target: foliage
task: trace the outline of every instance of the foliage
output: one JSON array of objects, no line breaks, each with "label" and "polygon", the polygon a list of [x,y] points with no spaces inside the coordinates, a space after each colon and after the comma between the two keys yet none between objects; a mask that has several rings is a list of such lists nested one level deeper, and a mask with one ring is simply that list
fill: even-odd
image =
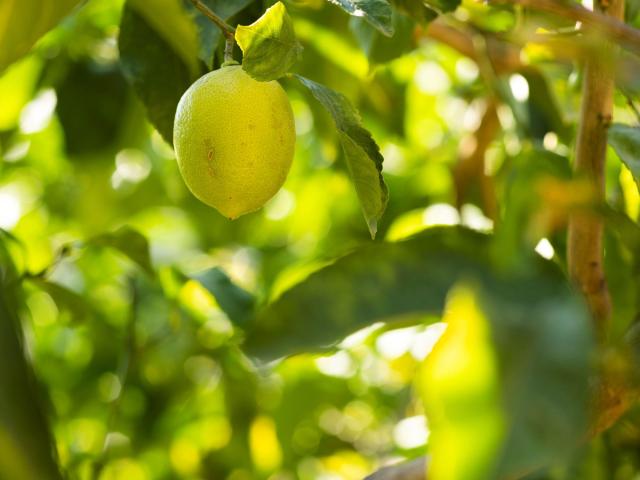
[{"label": "foliage", "polygon": [[[0,2],[0,300],[0,479],[26,479],[361,479],[383,464],[431,453],[435,479],[634,479],[640,470],[638,411],[628,399],[636,392],[637,332],[640,236],[640,138],[636,111],[638,61],[632,52],[619,53],[587,22],[577,36],[574,18],[563,18],[557,11],[582,12],[575,1],[563,2],[546,11],[512,2],[477,2],[470,0],[293,0],[281,2],[242,0],[111,0],[23,2]],[[293,106],[297,132],[295,160],[285,186],[263,209],[231,222],[191,196],[181,177],[171,143],[177,103],[192,82],[225,63],[225,35],[202,11],[207,8],[228,25],[238,46],[233,57],[255,80],[279,80]],[[618,85],[612,119],[598,118],[608,129],[607,174],[603,200],[594,193],[589,176],[571,173],[586,59],[614,63]],[[598,339],[584,299],[568,278],[567,223],[578,214],[604,222],[604,264],[613,306],[609,326]],[[627,2],[628,33],[640,25],[637,2]]]}]

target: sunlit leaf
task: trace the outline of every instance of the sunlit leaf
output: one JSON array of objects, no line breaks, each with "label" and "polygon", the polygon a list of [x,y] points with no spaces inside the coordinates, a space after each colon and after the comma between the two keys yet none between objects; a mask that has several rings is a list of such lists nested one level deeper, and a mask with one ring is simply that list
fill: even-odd
[{"label": "sunlit leaf", "polygon": [[27,53],[41,36],[54,26],[78,4],[81,0],[51,0],[44,2],[37,0],[3,0],[0,4],[0,46],[0,73],[4,70],[7,66]]},{"label": "sunlit leaf", "polygon": [[287,73],[299,58],[302,48],[296,39],[291,19],[287,13],[284,4],[278,2],[267,10],[257,21],[248,26],[238,26],[235,35],[238,44],[243,52],[242,68],[250,75],[260,81],[266,81],[278,79]]},{"label": "sunlit leaf", "polygon": [[386,208],[388,200],[388,192],[382,173],[384,159],[381,154],[378,146],[368,131],[362,127],[360,116],[357,111],[345,96],[309,79],[300,76],[296,76],[302,84],[306,86],[317,100],[330,112],[340,133],[341,144],[345,155],[345,159],[372,237],[376,235],[378,222],[382,216]]},{"label": "sunlit leaf", "polygon": [[449,294],[443,318],[447,325],[445,332],[425,361],[419,383],[431,432],[429,447],[431,458],[429,465],[429,476],[444,480],[466,480],[491,478],[499,449],[504,437],[506,426],[502,410],[498,361],[493,349],[490,325],[481,308],[474,288],[463,284],[455,286]]},{"label": "sunlit leaf", "polygon": [[618,124],[614,124],[609,128],[608,137],[608,141],[623,162],[631,172],[640,189],[640,127],[636,127],[628,125]]},{"label": "sunlit leaf", "polygon": [[241,326],[247,323],[253,313],[255,304],[255,300],[253,296],[245,290],[236,285],[232,281],[224,271],[218,268],[212,268],[192,276],[193,279],[197,281],[213,295],[220,307],[234,323]]}]

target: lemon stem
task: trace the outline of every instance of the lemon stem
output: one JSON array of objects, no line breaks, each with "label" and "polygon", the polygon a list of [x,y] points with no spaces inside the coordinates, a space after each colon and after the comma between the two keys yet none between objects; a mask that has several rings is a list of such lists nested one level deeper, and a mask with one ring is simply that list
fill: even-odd
[{"label": "lemon stem", "polygon": [[227,64],[232,63],[236,63],[234,60],[233,56],[233,52],[235,41],[233,37],[229,38],[226,38],[224,53],[224,63]]},{"label": "lemon stem", "polygon": [[[207,6],[200,0],[191,0],[191,3],[201,12],[208,18],[221,30],[227,41],[227,48],[225,48],[225,60],[226,58],[226,52],[228,48],[229,41],[230,42],[236,41],[234,39],[235,29],[227,23]],[[233,44],[230,49],[232,51]]]}]

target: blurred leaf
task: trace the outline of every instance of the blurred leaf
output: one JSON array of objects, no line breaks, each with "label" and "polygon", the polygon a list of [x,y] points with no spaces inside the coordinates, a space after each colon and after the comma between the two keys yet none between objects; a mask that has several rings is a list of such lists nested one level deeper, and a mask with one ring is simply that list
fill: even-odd
[{"label": "blurred leaf", "polygon": [[431,433],[429,441],[429,451],[431,458],[429,465],[429,476],[443,480],[464,480],[494,478],[492,473],[500,446],[503,441],[506,427],[500,395],[500,375],[498,363],[491,340],[490,324],[480,306],[473,287],[463,284],[455,286],[449,294],[443,319],[447,326],[446,330],[424,362],[419,382]]},{"label": "blurred leaf", "polygon": [[0,478],[14,480],[30,480],[34,479],[53,480],[63,479],[55,461],[55,444],[41,404],[37,385],[33,372],[27,361],[24,349],[20,322],[17,314],[19,299],[17,276],[4,245],[0,241],[0,428]]},{"label": "blurred leaf", "polygon": [[566,135],[569,133],[564,121],[556,99],[552,90],[546,78],[538,69],[529,68],[521,72],[523,76],[527,81],[529,88],[529,97],[527,103],[529,120],[530,135],[542,142],[547,132],[554,132],[562,139],[569,140]]},{"label": "blurred leaf", "polygon": [[113,248],[119,251],[135,263],[146,273],[151,277],[155,276],[155,272],[151,262],[148,241],[145,236],[128,226],[123,226],[114,232],[100,235],[87,240],[87,244]]},{"label": "blurred leaf", "polygon": [[296,39],[292,22],[283,3],[278,2],[267,10],[256,22],[249,26],[238,26],[235,35],[238,44],[243,52],[242,68],[258,81],[268,81],[278,79],[287,73],[299,58],[302,48]]},{"label": "blurred leaf", "polygon": [[637,185],[640,189],[640,127],[636,127],[622,124],[614,124],[609,128],[608,137],[608,141],[622,161],[630,170]]},{"label": "blurred leaf", "polygon": [[[157,18],[143,15],[139,10],[139,2],[128,2],[125,6],[122,16],[119,39],[120,61],[125,76],[132,85],[146,107],[149,119],[168,143],[172,144],[174,118],[177,105],[182,95],[201,73],[198,66],[198,44],[193,42],[191,36],[197,34],[193,25],[193,31],[183,23],[192,23],[184,13],[174,17],[162,16]],[[176,39],[180,42],[180,31],[187,31],[184,46],[174,48]],[[167,12],[174,11],[176,7],[167,9]],[[170,4],[177,0],[164,0]],[[163,25],[162,29],[157,28],[159,23]],[[170,32],[175,27],[175,33]]]},{"label": "blurred leaf", "polygon": [[395,8],[405,14],[418,23],[425,24],[437,18],[438,14],[437,12],[430,8],[421,0],[395,0],[393,3]]},{"label": "blurred leaf", "polygon": [[17,124],[21,110],[28,102],[32,97],[42,66],[42,61],[35,56],[31,55],[14,64],[0,76],[0,104],[2,107],[0,110],[0,130],[8,130],[12,128]]},{"label": "blurred leaf", "polygon": [[390,38],[382,35],[361,17],[352,17],[350,21],[350,27],[354,34],[362,50],[364,51],[372,65],[388,62],[414,49],[415,48],[414,31],[415,23],[405,15],[394,12],[392,18],[395,34]]},{"label": "blurred leaf", "polygon": [[0,73],[9,65],[27,53],[41,36],[53,27],[78,4],[80,0],[48,0],[44,1],[38,0],[3,0],[0,4],[0,46]]},{"label": "blurred leaf", "polygon": [[439,12],[444,13],[449,12],[454,10],[462,3],[461,0],[424,0],[424,3],[428,6]]},{"label": "blurred leaf", "polygon": [[348,13],[355,16],[362,17],[373,26],[382,33],[387,36],[392,36],[394,33],[392,22],[392,9],[387,0],[329,0],[333,3],[339,6]]},{"label": "blurred leaf", "polygon": [[251,317],[253,313],[255,305],[255,300],[253,296],[245,290],[234,284],[227,274],[219,268],[212,268],[192,276],[193,279],[197,281],[209,291],[213,295],[221,309],[226,313],[233,323],[241,327],[245,325]]},{"label": "blurred leaf", "polygon": [[391,321],[411,315],[442,312],[447,294],[453,285],[462,280],[478,286],[484,310],[491,325],[492,339],[499,365],[502,403],[505,409],[507,431],[495,462],[497,473],[487,478],[505,478],[566,458],[576,446],[576,440],[586,431],[589,363],[592,342],[588,311],[553,263],[532,256],[513,270],[495,271],[491,259],[491,237],[460,228],[433,228],[404,242],[372,245],[352,253],[310,276],[263,310],[247,335],[246,350],[266,360],[299,352],[327,348],[348,334],[379,321]]},{"label": "blurred leaf", "polygon": [[67,310],[75,321],[83,321],[90,317],[92,309],[85,297],[62,285],[47,280],[42,278],[34,277],[29,280],[39,288],[49,294],[60,310]]},{"label": "blurred leaf", "polygon": [[[213,63],[215,52],[219,42],[222,37],[220,30],[213,22],[195,8],[191,2],[186,3],[187,8],[191,13],[198,27],[199,39],[199,55],[201,60],[206,64],[208,68],[213,68]],[[252,0],[201,0],[206,5],[222,19],[227,20],[231,17],[239,12],[252,3]]]},{"label": "blurred leaf", "polygon": [[382,175],[383,158],[375,141],[367,130],[362,127],[360,115],[354,107],[345,96],[309,79],[296,75],[299,81],[310,90],[313,95],[331,114],[339,131],[341,143],[348,168],[362,207],[371,235],[375,237],[377,230],[377,223],[382,216],[386,208],[388,200],[388,191]]},{"label": "blurred leaf", "polygon": [[77,63],[72,65],[63,82],[57,88],[57,112],[64,130],[66,151],[71,155],[78,155],[92,153],[111,146],[116,138],[122,123],[122,118],[127,106],[127,84],[117,66],[106,67],[93,63]]}]

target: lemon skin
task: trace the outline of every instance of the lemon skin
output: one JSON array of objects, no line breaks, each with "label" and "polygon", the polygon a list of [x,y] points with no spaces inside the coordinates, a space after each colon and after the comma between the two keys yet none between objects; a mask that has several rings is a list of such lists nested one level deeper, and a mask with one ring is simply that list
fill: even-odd
[{"label": "lemon skin", "polygon": [[289,171],[294,154],[295,142],[295,128],[291,105],[285,92],[277,81],[261,82],[254,80],[238,65],[226,66],[205,75],[195,82],[183,95],[178,105],[174,125],[174,146],[180,171],[190,191],[203,202],[213,207],[226,217],[233,219],[262,207],[282,186]]}]

